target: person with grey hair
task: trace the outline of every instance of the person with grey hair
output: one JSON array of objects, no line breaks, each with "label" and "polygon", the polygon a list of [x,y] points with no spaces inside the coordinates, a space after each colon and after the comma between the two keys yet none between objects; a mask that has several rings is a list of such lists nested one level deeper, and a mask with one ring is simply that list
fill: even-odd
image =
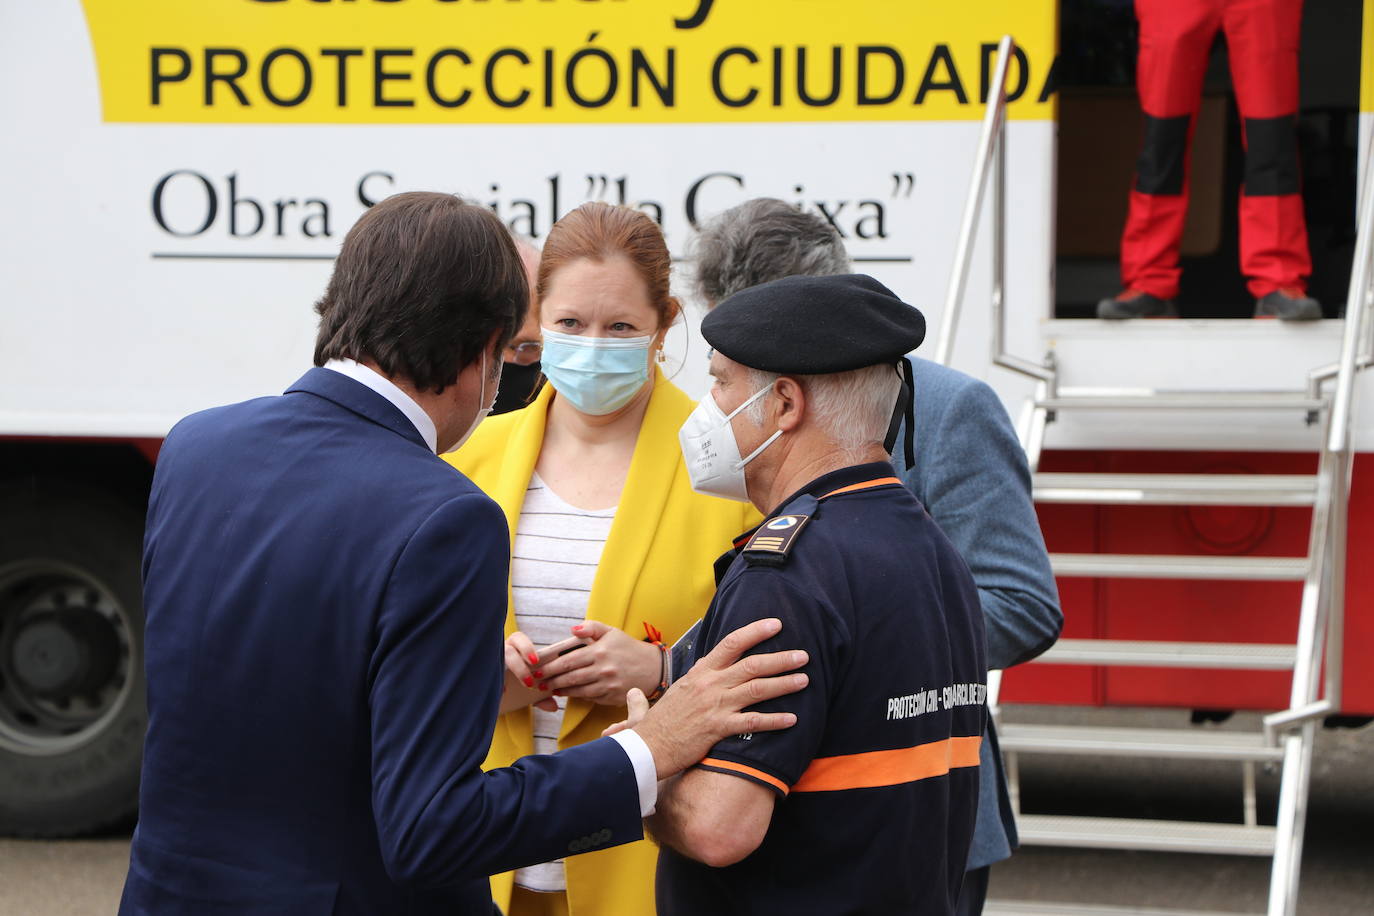
[{"label": "person with grey hair", "polygon": [[702,622],[687,638],[686,660],[697,660],[730,629],[763,613],[776,614],[810,659],[808,689],[758,709],[794,711],[800,723],[790,737],[745,733],[720,741],[691,771],[663,782],[648,828],[660,844],[656,897],[659,916],[778,913],[951,915],[955,910],[976,815],[986,692],[985,636],[977,589],[957,551],[892,471],[886,444],[894,413],[905,413],[897,368],[925,336],[922,315],[870,276],[788,277],[733,294],[702,322],[701,333],[711,347],[712,387],[681,429],[680,439],[693,489],[753,503],[765,519],[715,564],[717,590]]},{"label": "person with grey hair", "polygon": [[705,225],[694,239],[692,251],[696,269],[696,287],[701,299],[712,306],[735,292],[787,276],[828,276],[850,273],[850,260],[835,230],[824,218],[773,198],[756,198],[736,206]]},{"label": "person with grey hair", "polygon": [[[1029,468],[1004,407],[988,385],[958,371],[913,356],[915,461],[908,466],[898,450],[893,456],[899,475],[961,554],[974,577],[984,617],[989,668],[1001,669],[1029,661],[1049,648],[1058,637],[1063,622],[1053,573],[1032,503]],[[743,289],[785,276],[847,274],[850,262],[838,232],[821,216],[773,199],[755,199],[727,210],[704,225],[693,247],[698,290],[708,309]],[[986,741],[982,742],[978,815],[957,913],[981,914],[992,864],[1009,858],[1017,844],[1015,824],[994,727],[989,719]]]}]

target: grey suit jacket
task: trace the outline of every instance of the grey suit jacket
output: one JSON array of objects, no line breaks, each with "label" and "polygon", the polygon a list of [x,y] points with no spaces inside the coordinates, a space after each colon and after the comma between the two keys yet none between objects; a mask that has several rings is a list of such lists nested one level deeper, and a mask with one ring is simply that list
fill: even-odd
[{"label": "grey suit jacket", "polygon": [[[1004,668],[1033,659],[1054,643],[1063,625],[1057,590],[1031,498],[1031,482],[1027,462],[1003,405],[988,385],[962,373],[915,357],[915,467],[906,467],[900,447],[893,458],[899,474],[961,554],[975,579],[985,620],[989,668]],[[980,796],[976,825],[967,868],[973,870],[1008,858],[1018,841],[995,731],[990,722],[980,759]]]}]

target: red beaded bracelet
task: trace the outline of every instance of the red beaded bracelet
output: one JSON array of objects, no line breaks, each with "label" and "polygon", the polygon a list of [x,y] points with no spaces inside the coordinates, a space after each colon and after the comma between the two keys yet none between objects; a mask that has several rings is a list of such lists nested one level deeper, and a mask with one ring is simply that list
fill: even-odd
[{"label": "red beaded bracelet", "polygon": [[668,688],[668,677],[669,649],[662,640],[662,633],[649,623],[644,622],[647,639],[660,650],[661,657],[660,680],[657,689],[646,698],[651,702],[661,697]]}]

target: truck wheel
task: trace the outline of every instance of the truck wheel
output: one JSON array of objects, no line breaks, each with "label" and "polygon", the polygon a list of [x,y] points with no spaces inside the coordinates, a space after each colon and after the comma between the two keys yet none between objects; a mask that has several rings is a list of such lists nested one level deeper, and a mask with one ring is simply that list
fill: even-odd
[{"label": "truck wheel", "polygon": [[139,513],[108,496],[56,480],[0,483],[0,834],[53,837],[88,833],[129,819],[136,811],[142,744],[147,721],[142,657],[143,619],[140,580],[142,522]]}]

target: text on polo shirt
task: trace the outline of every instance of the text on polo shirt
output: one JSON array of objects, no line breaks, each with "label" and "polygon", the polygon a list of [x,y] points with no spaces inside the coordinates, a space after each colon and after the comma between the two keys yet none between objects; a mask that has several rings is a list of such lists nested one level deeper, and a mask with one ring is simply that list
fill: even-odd
[{"label": "text on polo shirt", "polygon": [[886,720],[898,720],[923,715],[927,713],[967,706],[985,705],[987,686],[980,683],[957,683],[940,689],[920,690],[911,694],[887,699]]}]

